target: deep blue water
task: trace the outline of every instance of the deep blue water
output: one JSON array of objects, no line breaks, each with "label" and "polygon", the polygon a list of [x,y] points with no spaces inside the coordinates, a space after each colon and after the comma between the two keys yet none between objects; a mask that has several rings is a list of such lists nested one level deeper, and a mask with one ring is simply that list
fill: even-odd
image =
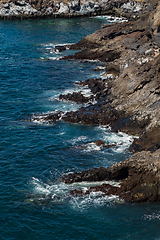
[{"label": "deep blue water", "polygon": [[[59,94],[79,90],[74,81],[84,80],[90,77],[99,77],[99,73],[91,70],[102,63],[97,62],[63,61],[57,59],[63,55],[74,53],[68,50],[60,54],[55,54],[52,50],[53,46],[57,44],[72,43],[76,42],[86,35],[95,31],[105,22],[101,19],[90,18],[92,19],[62,19],[42,20],[0,21],[0,129],[1,135],[0,150],[1,154],[0,175],[0,239],[24,239],[61,239],[88,239],[114,239],[118,240],[125,239],[160,239],[160,203],[126,204],[113,196],[107,197],[103,196],[99,193],[83,197],[72,197],[68,194],[70,189],[79,188],[87,188],[90,184],[86,183],[67,185],[63,184],[60,179],[64,174],[101,166],[107,167],[130,156],[127,150],[132,137],[122,133],[114,134],[105,126],[96,127],[77,124],[71,124],[61,121],[51,125],[43,122],[29,122],[24,120],[32,116],[58,110],[66,111],[78,108],[77,104],[65,102],[59,102],[57,98]],[[100,139],[108,143],[118,143],[117,147],[105,150],[100,149],[90,142]],[[74,148],[86,143],[87,149]],[[82,89],[87,93],[88,89]]]}]

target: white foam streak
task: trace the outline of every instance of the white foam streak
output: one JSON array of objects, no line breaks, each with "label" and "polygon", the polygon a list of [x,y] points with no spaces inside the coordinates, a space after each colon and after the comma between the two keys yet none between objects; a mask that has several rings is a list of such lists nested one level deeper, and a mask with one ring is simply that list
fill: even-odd
[{"label": "white foam streak", "polygon": [[144,215],[144,219],[149,220],[156,220],[154,219],[159,220],[160,220],[160,212],[158,213],[146,214]]},{"label": "white foam streak", "polygon": [[125,18],[121,17],[116,17],[106,15],[102,16],[97,16],[93,18],[104,19],[106,19],[109,23],[122,22],[127,22],[129,21]]},{"label": "white foam streak", "polygon": [[57,44],[53,43],[49,43],[45,44],[42,44],[42,46],[43,46],[47,49],[48,48],[52,49],[50,48],[55,48],[57,46],[70,46],[74,44],[75,43],[55,43]]},{"label": "white foam streak", "polygon": [[88,195],[83,196],[85,197],[80,197],[72,198],[70,202],[71,205],[74,210],[82,211],[90,207],[95,206],[93,207],[108,205],[113,205],[115,202],[120,201],[118,197],[114,195],[108,196],[105,195],[101,192],[92,192]]},{"label": "white foam streak", "polygon": [[71,140],[68,141],[73,145],[78,144],[76,143],[81,143],[87,140],[88,137],[86,136],[82,136],[84,135],[77,137],[78,138],[74,138]]},{"label": "white foam streak", "polygon": [[42,203],[46,201],[48,204],[48,200],[54,204],[54,202],[64,203],[62,202],[67,201],[69,201],[68,202],[72,208],[77,209],[77,208],[81,209],[81,210],[90,206],[92,206],[103,205],[107,203],[111,204],[111,203],[115,202],[116,199],[120,199],[116,196],[112,196],[114,195],[108,196],[104,195],[104,193],[100,192],[92,192],[89,194],[82,196],[74,196],[70,195],[70,190],[74,190],[76,188],[80,189],[84,192],[90,188],[92,186],[101,185],[104,183],[119,187],[121,185],[118,183],[113,181],[91,182],[85,182],[69,184],[66,184],[62,182],[54,183],[49,185],[36,178],[33,177],[31,182],[30,183],[33,189],[33,193],[31,197],[28,202],[36,203],[37,201],[41,203],[42,201]]},{"label": "white foam streak", "polygon": [[114,144],[117,146],[113,147],[112,146],[112,151],[119,153],[123,152],[131,145],[135,138],[139,138],[138,137],[131,135],[125,134],[127,133],[119,132],[120,133],[111,132],[111,128],[108,126],[100,126],[96,128],[101,131],[101,141],[102,139],[105,143],[110,145]]}]

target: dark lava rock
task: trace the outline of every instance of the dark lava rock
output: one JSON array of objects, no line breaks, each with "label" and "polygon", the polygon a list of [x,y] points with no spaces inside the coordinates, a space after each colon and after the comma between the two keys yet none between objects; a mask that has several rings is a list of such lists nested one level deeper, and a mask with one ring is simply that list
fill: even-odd
[{"label": "dark lava rock", "polygon": [[28,121],[38,121],[36,122],[43,121],[49,123],[53,123],[59,120],[61,117],[63,113],[64,112],[59,112],[57,113],[51,113],[44,115],[40,115],[34,116]]},{"label": "dark lava rock", "polygon": [[116,76],[118,76],[120,73],[120,66],[119,65],[115,65],[110,63],[106,66],[105,72],[106,71],[107,74],[112,74]]},{"label": "dark lava rock", "polygon": [[107,125],[113,122],[119,117],[118,113],[114,109],[102,105],[99,107],[100,106],[89,105],[91,106],[80,108],[80,109],[76,111],[72,111],[65,114],[62,118],[65,121],[74,123],[78,123],[94,125],[99,125],[99,124],[103,125]]},{"label": "dark lava rock", "polygon": [[112,166],[108,168],[97,168],[79,173],[69,174],[63,178],[64,183],[69,183],[85,181],[101,181],[114,180],[119,181],[121,187],[115,187],[108,184],[104,184],[89,188],[86,192],[78,191],[74,190],[71,194],[88,194],[93,191],[100,191],[107,195],[116,195],[128,202],[156,201],[160,201],[160,187],[159,185],[160,177],[159,173],[160,169],[160,149],[152,153],[145,151],[138,153],[134,154],[132,158],[126,160],[119,163],[117,163]]},{"label": "dark lava rock", "polygon": [[106,169],[102,167],[94,169],[93,169],[86,171],[80,173],[70,174],[64,177],[63,180],[66,183],[71,183],[75,182],[90,181],[88,182],[95,181],[102,181],[106,179],[108,175],[107,169]]},{"label": "dark lava rock", "polygon": [[55,50],[56,50],[60,52],[65,51],[66,50],[66,46],[63,46],[59,45],[61,46],[57,45],[55,46]]},{"label": "dark lava rock", "polygon": [[69,93],[65,95],[61,94],[60,93],[59,99],[62,100],[72,101],[78,103],[86,103],[92,100],[93,100],[93,96],[87,97],[80,92],[72,92],[74,93]]},{"label": "dark lava rock", "polygon": [[133,143],[130,147],[130,150],[134,152],[146,150],[147,151],[155,152],[154,151],[160,148],[160,129],[159,127],[155,127],[141,135],[138,139],[135,139]]},{"label": "dark lava rock", "polygon": [[107,144],[103,141],[101,140],[97,140],[92,142],[98,146],[102,147],[103,148],[109,148],[118,146],[115,144]]}]

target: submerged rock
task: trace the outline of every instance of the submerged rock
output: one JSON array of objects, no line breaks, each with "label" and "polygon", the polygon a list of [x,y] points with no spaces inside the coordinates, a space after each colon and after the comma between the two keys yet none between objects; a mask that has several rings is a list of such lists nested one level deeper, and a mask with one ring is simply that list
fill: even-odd
[{"label": "submerged rock", "polygon": [[106,149],[110,148],[115,147],[118,145],[116,144],[106,144],[104,141],[100,140],[94,140],[96,141],[86,143],[78,146],[74,147],[74,149],[86,149],[93,144],[101,148],[102,149]]},{"label": "submerged rock", "polygon": [[31,121],[36,123],[40,123],[44,122],[45,123],[49,123],[51,124],[59,120],[60,120],[61,116],[62,118],[63,112],[57,112],[55,113],[42,114],[33,116],[28,120],[26,121]]}]

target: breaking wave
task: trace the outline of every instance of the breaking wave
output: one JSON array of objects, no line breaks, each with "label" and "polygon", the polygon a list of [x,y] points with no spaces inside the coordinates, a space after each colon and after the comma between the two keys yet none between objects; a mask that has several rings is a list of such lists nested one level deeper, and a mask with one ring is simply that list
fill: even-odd
[{"label": "breaking wave", "polygon": [[45,183],[38,179],[33,177],[29,184],[31,188],[31,193],[27,194],[25,202],[32,204],[38,205],[55,204],[63,204],[69,203],[70,207],[78,210],[82,210],[87,208],[90,207],[102,206],[107,204],[110,205],[116,203],[120,203],[124,202],[121,200],[116,196],[112,195],[108,196],[104,195],[104,193],[100,192],[92,192],[89,194],[82,196],[74,196],[70,194],[70,191],[76,189],[80,189],[84,192],[89,189],[89,187],[103,184],[104,183],[119,187],[119,183],[113,181],[93,182],[92,183],[88,182],[75,183],[71,184],[66,184],[62,182],[56,182],[52,184],[49,184]]}]

